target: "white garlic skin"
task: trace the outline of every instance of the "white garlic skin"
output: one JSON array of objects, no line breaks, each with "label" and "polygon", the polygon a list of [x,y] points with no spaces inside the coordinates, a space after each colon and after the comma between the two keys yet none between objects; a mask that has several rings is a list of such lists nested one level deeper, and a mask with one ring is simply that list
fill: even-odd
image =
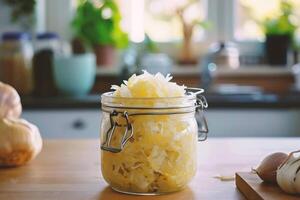
[{"label": "white garlic skin", "polygon": [[285,163],[284,163],[278,168],[277,173],[277,177],[276,175],[277,182],[280,188],[287,193],[292,194],[300,194],[300,157],[296,157],[293,155],[291,155]]},{"label": "white garlic skin", "polygon": [[22,112],[22,107],[19,94],[17,92],[13,87],[7,84],[0,82],[0,118],[19,118]]},{"label": "white garlic skin", "polygon": [[40,152],[42,148],[42,139],[38,128],[34,125],[25,120],[21,119],[0,118],[0,167],[11,167],[23,165],[27,163],[36,157]]}]

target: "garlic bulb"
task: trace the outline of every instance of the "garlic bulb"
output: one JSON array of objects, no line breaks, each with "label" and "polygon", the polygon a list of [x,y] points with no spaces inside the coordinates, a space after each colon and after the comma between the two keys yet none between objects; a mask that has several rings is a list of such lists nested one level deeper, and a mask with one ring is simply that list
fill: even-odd
[{"label": "garlic bulb", "polygon": [[36,157],[41,150],[42,146],[42,140],[38,128],[34,125],[22,119],[0,118],[0,166],[17,166],[25,164],[29,161]]},{"label": "garlic bulb", "polygon": [[280,152],[275,152],[277,153],[273,153],[264,158],[257,169],[253,169],[253,170],[264,182],[271,183],[275,183],[277,182],[276,178],[277,174],[277,170],[280,165],[286,160],[288,156],[286,153]]},{"label": "garlic bulb", "polygon": [[7,84],[0,82],[0,118],[19,118],[21,114],[22,110],[21,101],[20,103],[20,98],[17,92],[14,88]]},{"label": "garlic bulb", "polygon": [[291,153],[290,154],[286,160],[286,161],[282,163],[282,165],[278,167],[277,173],[277,177],[276,175],[277,182],[281,189],[286,192],[292,194],[296,194],[296,193],[300,194],[300,157],[295,157],[294,154],[300,151],[296,151]]}]

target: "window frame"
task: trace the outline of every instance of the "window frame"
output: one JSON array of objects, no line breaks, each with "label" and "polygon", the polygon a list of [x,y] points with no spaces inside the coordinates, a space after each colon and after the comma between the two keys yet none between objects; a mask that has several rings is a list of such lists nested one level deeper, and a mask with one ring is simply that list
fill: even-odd
[{"label": "window frame", "polygon": [[[238,40],[235,36],[235,31],[237,27],[236,18],[237,20],[237,6],[238,0],[203,0],[204,5],[206,10],[207,10],[205,20],[206,20],[213,24],[212,28],[205,31],[204,38],[200,41],[194,43],[197,45],[201,45],[202,49],[203,50],[199,50],[200,56],[204,54],[207,49],[212,42],[225,41],[231,41],[236,43],[239,49],[241,55],[247,55],[260,56],[264,54],[264,42],[257,40]],[[158,42],[158,46],[164,48],[165,52],[169,54],[174,58],[178,52],[173,50],[179,45],[177,40],[170,42]]]},{"label": "window frame", "polygon": [[[257,54],[263,52],[263,42],[255,40],[237,40],[235,37],[235,31],[237,27],[236,20],[238,16],[236,11],[237,7],[238,0],[202,0],[206,11],[206,15],[205,20],[206,20],[213,24],[213,27],[205,31],[203,40],[195,42],[196,46],[201,46],[200,55],[205,53],[209,45],[213,42],[224,41],[231,41],[235,42],[238,46],[241,54],[246,53]],[[63,39],[71,39],[71,29],[66,27],[71,25],[69,22],[72,18],[74,14],[75,10],[76,0],[52,0],[45,2],[45,11],[44,13],[45,17],[44,19],[45,29],[49,31],[53,31],[57,32],[61,35]],[[178,46],[180,46],[180,41],[171,41],[169,42],[157,42],[158,46],[162,48],[162,51],[167,53],[174,57],[178,54]],[[58,18],[53,17],[53,9],[55,9],[55,16],[67,16],[62,20],[57,20]]]}]

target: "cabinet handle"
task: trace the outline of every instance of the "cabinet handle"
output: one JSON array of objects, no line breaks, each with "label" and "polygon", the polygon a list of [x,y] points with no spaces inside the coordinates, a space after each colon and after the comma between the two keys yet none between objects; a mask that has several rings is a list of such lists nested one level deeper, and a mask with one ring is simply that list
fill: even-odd
[{"label": "cabinet handle", "polygon": [[83,120],[79,119],[78,119],[74,121],[72,126],[73,126],[74,129],[84,129],[86,126]]}]

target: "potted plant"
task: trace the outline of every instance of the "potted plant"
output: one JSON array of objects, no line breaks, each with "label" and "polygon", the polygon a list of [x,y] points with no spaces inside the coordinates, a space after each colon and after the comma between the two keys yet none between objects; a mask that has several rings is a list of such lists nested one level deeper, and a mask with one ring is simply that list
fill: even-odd
[{"label": "potted plant", "polygon": [[179,7],[176,9],[176,13],[180,21],[182,28],[182,32],[183,38],[180,56],[179,61],[179,63],[184,64],[195,64],[197,63],[197,59],[193,53],[192,45],[192,41],[194,29],[196,26],[200,26],[205,29],[209,27],[209,23],[205,21],[202,21],[198,19],[189,20],[185,18],[185,13],[188,8],[196,2],[192,0],[183,6]]},{"label": "potted plant", "polygon": [[103,0],[98,6],[94,2],[96,1],[86,0],[79,0],[77,10],[72,25],[76,38],[80,40],[88,46],[93,49],[96,55],[97,66],[111,66],[114,64],[115,56],[115,48],[124,48],[128,46],[128,35],[122,31],[120,24],[121,20],[120,12],[116,3],[114,0]]},{"label": "potted plant", "polygon": [[157,19],[161,21],[166,21],[171,24],[172,21],[180,25],[182,38],[180,45],[180,50],[178,56],[178,62],[181,64],[196,64],[198,59],[196,55],[194,55],[193,42],[193,37],[194,31],[198,25],[199,26],[204,29],[209,27],[209,23],[201,19],[204,16],[201,16],[201,2],[198,0],[173,1],[171,0],[157,0],[155,1],[149,1],[149,7],[155,7],[156,4],[169,5],[167,6],[161,6],[161,9],[153,10],[150,9],[151,12],[153,12],[152,16]]},{"label": "potted plant", "polygon": [[292,46],[293,41],[295,32],[297,27],[296,26],[291,19],[292,19],[293,15],[293,5],[287,1],[282,0],[280,4],[280,11],[279,15],[275,18],[267,18],[263,23],[263,28],[266,36],[265,49],[266,59],[269,65],[286,65],[288,56],[287,55],[289,50]]}]

